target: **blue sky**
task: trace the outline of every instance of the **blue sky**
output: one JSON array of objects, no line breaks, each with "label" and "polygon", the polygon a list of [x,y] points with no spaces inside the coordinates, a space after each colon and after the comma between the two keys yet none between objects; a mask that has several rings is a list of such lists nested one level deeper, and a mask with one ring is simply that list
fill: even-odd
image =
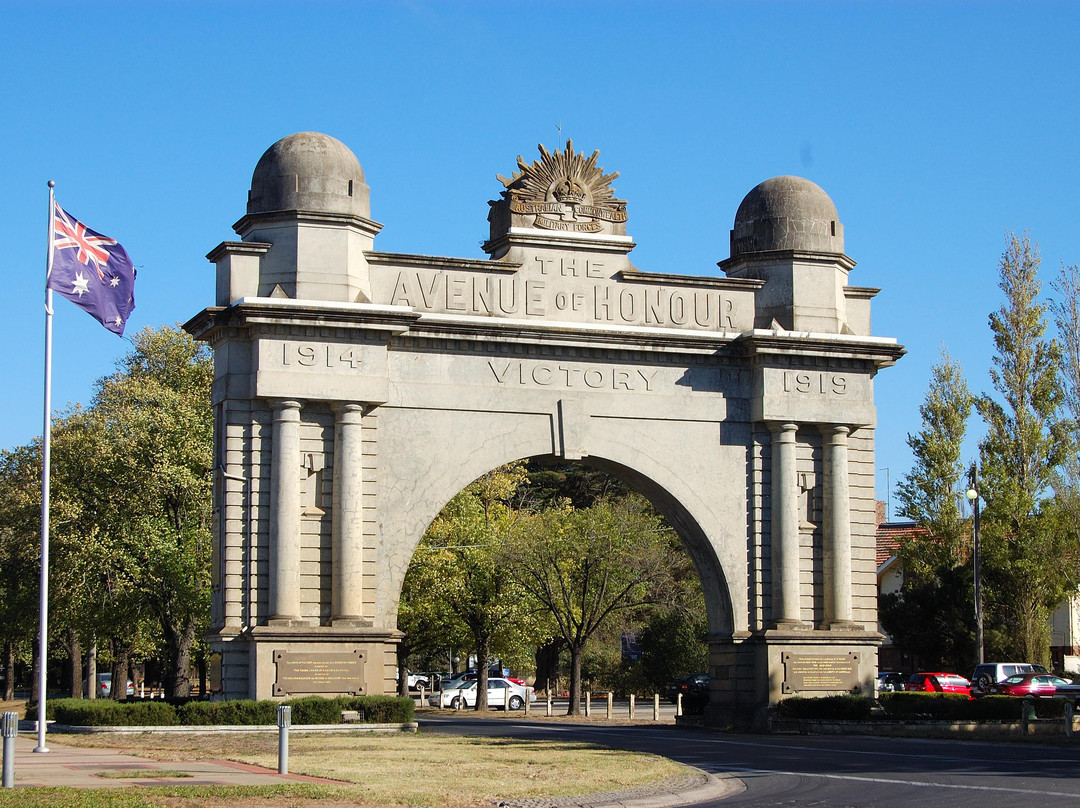
[{"label": "blue sky", "polygon": [[[385,225],[374,245],[381,250],[481,258],[488,206],[520,154],[532,161],[539,141],[553,149],[569,136],[580,151],[600,150],[604,170],[621,172],[614,189],[627,203],[635,266],[646,271],[709,275],[728,254],[728,235],[737,205],[749,190],[768,177],[795,173],[821,185],[837,204],[856,285],[882,288],[873,305],[874,334],[897,337],[909,354],[877,377],[879,499],[912,465],[905,437],[916,430],[930,369],[943,345],[961,362],[973,390],[986,391],[992,344],[986,316],[1001,304],[995,270],[1009,230],[1028,230],[1042,248],[1045,288],[1062,263],[1078,263],[1080,72],[1080,5],[1074,3],[702,2],[105,2],[0,2],[0,64],[5,192],[0,197],[8,281],[2,329],[9,393],[0,404],[0,448],[28,442],[42,429],[43,288],[48,179],[65,209],[125,245],[140,272],[130,329],[181,322],[213,302],[213,269],[204,257],[243,215],[252,169],[265,148],[292,131],[318,130],[340,139],[358,155],[371,188],[373,218]],[[56,300],[53,405],[90,400],[93,385],[129,347],[66,301]]]}]

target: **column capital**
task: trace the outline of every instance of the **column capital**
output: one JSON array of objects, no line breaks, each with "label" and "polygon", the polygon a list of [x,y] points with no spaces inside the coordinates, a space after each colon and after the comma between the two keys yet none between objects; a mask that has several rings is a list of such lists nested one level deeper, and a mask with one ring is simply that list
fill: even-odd
[{"label": "column capital", "polygon": [[856,429],[850,425],[844,424],[819,424],[818,428],[822,435],[826,437],[847,437]]},{"label": "column capital", "polygon": [[298,417],[303,405],[302,401],[291,399],[270,399],[269,403],[274,413],[275,417],[289,417],[294,414]]},{"label": "column capital", "polygon": [[341,401],[337,401],[330,404],[331,410],[336,414],[338,422],[346,422],[350,421],[352,417],[362,417],[368,409],[368,405],[359,402]]},{"label": "column capital", "polygon": [[791,422],[777,421],[765,421],[767,428],[775,435],[785,436],[789,434],[793,436],[799,428],[799,424]]}]

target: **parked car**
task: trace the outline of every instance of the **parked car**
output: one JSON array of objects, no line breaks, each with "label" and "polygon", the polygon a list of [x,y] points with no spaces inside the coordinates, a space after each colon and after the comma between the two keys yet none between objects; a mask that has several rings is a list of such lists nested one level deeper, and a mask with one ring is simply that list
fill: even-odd
[{"label": "parked car", "polygon": [[[111,696],[112,672],[105,672],[97,675],[98,683],[98,688],[97,692],[98,698],[108,698]],[[126,690],[127,697],[133,697],[135,693],[135,689],[134,682],[128,678]],[[83,680],[83,686],[84,692],[89,692],[87,685],[87,680]]]},{"label": "parked car", "polygon": [[1047,673],[1025,673],[1010,677],[1003,682],[989,684],[986,692],[990,694],[1016,696],[1034,696],[1053,697],[1056,693],[1058,687],[1071,686],[1073,682]]},{"label": "parked car", "polygon": [[407,684],[409,690],[417,690],[422,687],[425,689],[430,689],[430,679],[426,674],[420,673],[414,673],[408,670],[407,675]]},{"label": "parked car", "polygon": [[[508,710],[522,709],[526,700],[535,703],[536,697],[533,688],[520,685],[506,678],[488,678],[487,690],[488,707],[502,707]],[[443,708],[474,707],[477,699],[477,681],[473,679],[458,686],[444,689],[438,693],[433,693],[429,700],[431,706]]]},{"label": "parked car", "polygon": [[[444,678],[441,683],[440,689],[456,688],[466,683],[476,680],[478,677],[478,672],[471,670],[466,672],[457,674],[449,678]],[[493,678],[503,678],[522,686],[526,684],[525,680],[504,675],[495,669],[489,670],[489,680]]]},{"label": "parked car", "polygon": [[904,674],[899,672],[879,672],[877,676],[876,687],[878,692],[886,692],[903,691],[908,677]]},{"label": "parked car", "polygon": [[1028,673],[1048,674],[1046,668],[1041,665],[1030,663],[980,663],[976,667],[971,677],[971,681],[974,687],[985,692],[991,684],[1002,682],[1013,676]]},{"label": "parked car", "polygon": [[971,688],[971,683],[965,678],[953,673],[935,672],[917,672],[910,676],[904,686],[904,690],[908,692],[935,692],[958,693],[970,696]]},{"label": "parked car", "polygon": [[663,696],[672,704],[677,703],[678,695],[682,695],[684,702],[690,697],[708,697],[710,687],[711,677],[706,673],[696,673],[679,677],[667,683],[663,690]]}]

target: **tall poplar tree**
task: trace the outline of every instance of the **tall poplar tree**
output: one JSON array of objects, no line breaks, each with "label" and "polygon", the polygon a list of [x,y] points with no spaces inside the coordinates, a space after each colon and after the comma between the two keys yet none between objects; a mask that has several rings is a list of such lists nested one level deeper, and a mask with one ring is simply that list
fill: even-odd
[{"label": "tall poplar tree", "polygon": [[968,565],[970,542],[970,522],[962,513],[958,502],[964,468],[961,452],[973,401],[961,368],[943,347],[940,362],[933,366],[927,395],[920,409],[922,429],[906,439],[916,462],[897,490],[901,514],[924,530],[913,533],[897,551],[904,577],[900,593],[882,596],[880,606],[882,624],[904,652],[915,656],[922,665],[963,669],[974,660],[972,570]]},{"label": "tall poplar tree", "polygon": [[1024,235],[1009,234],[999,266],[999,287],[1006,298],[1000,309],[989,316],[995,347],[990,376],[997,398],[984,393],[976,404],[989,429],[980,449],[983,464],[981,494],[985,505],[983,527],[984,575],[987,597],[987,638],[991,655],[1049,664],[1049,616],[1068,590],[1067,568],[1072,549],[1061,528],[1061,514],[1053,499],[1051,486],[1070,449],[1071,437],[1067,421],[1062,418],[1061,350],[1057,342],[1046,337],[1046,306],[1039,301],[1041,286],[1037,275],[1041,261],[1037,244]]}]

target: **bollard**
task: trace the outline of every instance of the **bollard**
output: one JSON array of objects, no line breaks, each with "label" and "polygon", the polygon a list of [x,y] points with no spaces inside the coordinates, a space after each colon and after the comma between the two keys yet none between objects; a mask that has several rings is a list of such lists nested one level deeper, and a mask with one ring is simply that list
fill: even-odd
[{"label": "bollard", "polygon": [[1073,734],[1073,729],[1075,706],[1075,702],[1067,701],[1064,706],[1065,728],[1065,736],[1071,738]]},{"label": "bollard", "polygon": [[654,693],[653,702],[653,721],[660,721],[660,707],[659,694]]},{"label": "bollard", "polygon": [[418,687],[419,693],[420,706],[423,707],[425,704],[425,689],[423,683]]},{"label": "bollard", "polygon": [[278,773],[283,775],[288,773],[289,737],[289,728],[291,724],[291,707],[287,705],[282,705],[277,708],[277,722],[279,730],[278,769]]},{"label": "bollard", "polygon": [[532,693],[532,688],[527,688],[526,695],[524,701],[524,715],[527,717],[530,713],[530,704]]},{"label": "bollard", "polygon": [[609,721],[612,719],[613,705],[613,692],[608,691],[607,696],[606,713],[606,717]]},{"label": "bollard", "polygon": [[630,693],[629,698],[629,719],[632,720],[635,718],[635,694]]},{"label": "bollard", "polygon": [[591,692],[585,692],[585,716],[590,718],[591,714]]},{"label": "bollard", "polygon": [[1034,702],[1026,698],[1025,699],[1022,706],[1022,734],[1027,735],[1030,733],[1031,722],[1035,719],[1035,709]]},{"label": "bollard", "polygon": [[676,695],[676,717],[683,716],[682,698],[682,694],[681,692]]},{"label": "bollard", "polygon": [[4,712],[0,721],[0,731],[3,737],[3,755],[2,788],[14,788],[14,780],[15,739],[18,733],[18,714],[14,712]]},{"label": "bollard", "polygon": [[547,694],[546,709],[546,716],[551,717],[553,713],[552,710],[552,699],[550,693]]}]

